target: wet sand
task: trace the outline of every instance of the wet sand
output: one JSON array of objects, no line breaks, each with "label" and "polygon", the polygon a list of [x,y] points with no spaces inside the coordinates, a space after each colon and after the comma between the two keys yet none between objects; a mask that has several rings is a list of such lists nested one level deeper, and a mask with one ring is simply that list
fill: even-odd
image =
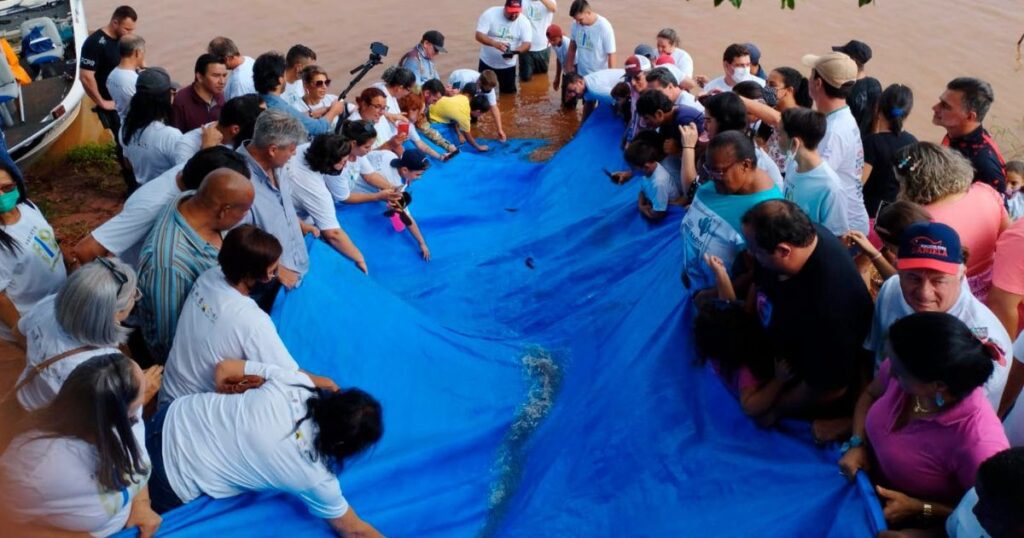
[{"label": "wet sand", "polygon": [[[908,129],[923,139],[938,140],[944,132],[931,124],[931,107],[949,79],[963,75],[980,76],[993,84],[997,99],[986,122],[999,141],[1008,158],[1024,151],[1024,71],[1016,70],[1015,43],[1024,30],[1024,14],[1020,0],[959,1],[955,0],[876,0],[876,4],[858,9],[856,0],[798,0],[796,11],[780,10],[777,0],[749,1],[738,11],[727,4],[715,9],[711,0],[654,0],[624,1],[594,0],[592,6],[611,21],[616,30],[620,64],[639,42],[653,43],[657,30],[670,25],[682,35],[682,47],[693,56],[697,74],[721,75],[721,52],[729,43],[753,41],[762,49],[764,67],[798,66],[802,54],[827,52],[831,46],[857,37],[875,49],[867,70],[885,85],[897,81],[913,88],[917,102]],[[379,40],[392,48],[385,65],[391,64],[416,43],[424,30],[437,29],[446,34],[449,53],[439,57],[439,69],[444,75],[457,68],[477,68],[478,47],[474,40],[475,21],[485,8],[501,3],[497,0],[433,0],[427,3],[404,0],[349,1],[315,0],[288,2],[265,0],[179,0],[171,2],[134,3],[140,14],[138,33],[147,39],[147,63],[166,67],[179,81],[190,82],[193,63],[212,37],[222,34],[233,38],[245,54],[255,57],[266,50],[286,51],[290,45],[300,42],[315,49],[339,91],[348,83],[348,71],[367,59],[369,42]],[[561,114],[549,85],[540,77],[517,99],[503,99],[508,136],[545,137],[557,142],[569,138],[576,127],[573,116]],[[101,27],[121,0],[92,0],[86,5],[89,28]],[[561,0],[555,21],[568,31],[570,0]],[[378,66],[361,86],[378,79],[383,69]]]}]

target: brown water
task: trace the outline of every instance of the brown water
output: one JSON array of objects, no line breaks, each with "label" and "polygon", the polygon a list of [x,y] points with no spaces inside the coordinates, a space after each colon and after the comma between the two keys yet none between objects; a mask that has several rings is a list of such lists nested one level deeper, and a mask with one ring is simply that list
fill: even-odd
[{"label": "brown water", "polygon": [[[1015,43],[1024,31],[1024,1],[1013,0],[875,0],[875,5],[858,8],[856,0],[798,0],[796,11],[780,10],[778,0],[747,1],[739,11],[727,5],[714,9],[711,0],[659,0],[625,1],[593,0],[592,6],[611,21],[617,32],[620,64],[637,43],[651,43],[660,27],[675,27],[682,37],[682,46],[693,56],[697,74],[721,75],[721,52],[729,43],[753,41],[761,48],[766,69],[786,65],[802,68],[798,61],[803,54],[827,52],[830,46],[856,37],[870,44],[875,52],[867,71],[885,84],[899,81],[914,89],[917,100],[908,128],[921,138],[938,140],[943,132],[931,124],[931,107],[949,79],[963,75],[983,77],[994,85],[997,99],[986,122],[1010,157],[1024,152],[1024,71],[1016,70]],[[386,66],[417,43],[423,31],[434,28],[446,34],[449,53],[438,58],[439,72],[446,74],[457,68],[477,68],[478,48],[473,36],[477,17],[487,7],[500,4],[500,0],[375,0],[371,1],[305,0],[286,2],[279,0],[151,0],[134,4],[140,14],[137,32],[147,39],[147,63],[166,67],[179,81],[189,82],[195,57],[204,51],[209,39],[221,33],[234,39],[244,54],[255,57],[266,50],[286,51],[290,45],[301,42],[317,51],[320,64],[329,70],[339,92],[348,82],[347,72],[367,59],[369,42],[379,40],[393,48]],[[561,113],[543,76],[528,85],[523,95],[501,102],[508,136],[545,137],[557,143],[568,139],[577,126],[574,115]],[[86,8],[90,29],[103,25],[121,0],[88,0]],[[570,0],[561,0],[555,22],[568,31]],[[378,79],[382,69],[376,68],[363,85]]]}]

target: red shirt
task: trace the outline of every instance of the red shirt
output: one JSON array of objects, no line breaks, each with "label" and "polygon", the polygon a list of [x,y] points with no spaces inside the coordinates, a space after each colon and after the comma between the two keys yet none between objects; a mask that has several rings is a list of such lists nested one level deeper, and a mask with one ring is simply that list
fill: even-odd
[{"label": "red shirt", "polygon": [[224,94],[214,96],[212,104],[205,102],[195,90],[193,84],[179,90],[175,96],[173,104],[173,113],[171,125],[177,128],[183,133],[187,132],[211,122],[217,121],[224,103]]}]

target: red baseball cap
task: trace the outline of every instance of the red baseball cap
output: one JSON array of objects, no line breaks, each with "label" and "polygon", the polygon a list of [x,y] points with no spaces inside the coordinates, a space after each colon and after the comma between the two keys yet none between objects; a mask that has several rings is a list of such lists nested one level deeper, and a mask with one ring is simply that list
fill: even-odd
[{"label": "red baseball cap", "polygon": [[522,12],[522,4],[521,0],[506,0],[505,5],[505,11],[509,13],[518,13]]}]

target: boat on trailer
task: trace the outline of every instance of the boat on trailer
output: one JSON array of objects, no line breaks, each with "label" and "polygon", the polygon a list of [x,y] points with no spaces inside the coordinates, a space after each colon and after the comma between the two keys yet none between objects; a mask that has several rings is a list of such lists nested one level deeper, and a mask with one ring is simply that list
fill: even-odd
[{"label": "boat on trailer", "polygon": [[72,123],[79,113],[85,93],[79,78],[78,59],[82,44],[88,36],[82,0],[0,0],[0,35],[7,43],[4,54],[0,54],[0,121],[10,156],[24,167],[44,153]]}]

